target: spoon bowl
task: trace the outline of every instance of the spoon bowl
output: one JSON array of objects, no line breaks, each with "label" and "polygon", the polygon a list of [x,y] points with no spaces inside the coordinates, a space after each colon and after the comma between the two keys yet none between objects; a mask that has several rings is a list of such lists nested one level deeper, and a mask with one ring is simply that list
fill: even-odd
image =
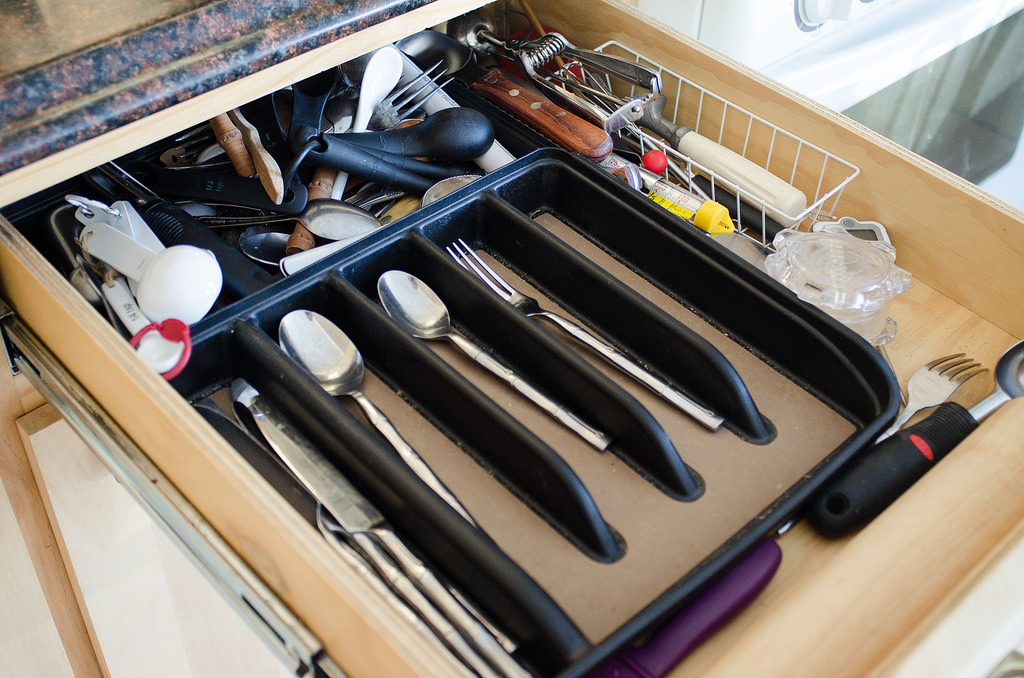
[{"label": "spoon bowl", "polygon": [[240,250],[247,256],[255,261],[269,265],[276,266],[285,255],[289,234],[275,230],[269,225],[249,227],[240,235],[238,245]]},{"label": "spoon bowl", "polygon": [[448,337],[452,332],[448,310],[444,303],[433,290],[419,279],[404,271],[390,270],[381,275],[378,281],[378,293],[385,311],[411,334],[417,338],[432,339]]},{"label": "spoon bowl", "polygon": [[602,451],[608,448],[612,441],[607,435],[581,419],[492,356],[483,348],[477,345],[452,328],[447,307],[426,283],[404,271],[390,270],[380,275],[377,285],[379,298],[387,314],[413,336],[423,339],[447,339],[472,359],[511,386],[557,420],[596,448]]},{"label": "spoon bowl", "polygon": [[348,336],[336,325],[321,315],[307,310],[294,310],[285,315],[279,325],[279,343],[288,355],[305,367],[328,393],[334,396],[352,395],[358,391],[365,374],[364,363],[360,352]]},{"label": "spoon bowl", "polygon": [[345,239],[378,228],[381,224],[379,220],[364,210],[344,202],[330,199],[310,200],[298,219],[313,234],[324,239],[334,241]]}]

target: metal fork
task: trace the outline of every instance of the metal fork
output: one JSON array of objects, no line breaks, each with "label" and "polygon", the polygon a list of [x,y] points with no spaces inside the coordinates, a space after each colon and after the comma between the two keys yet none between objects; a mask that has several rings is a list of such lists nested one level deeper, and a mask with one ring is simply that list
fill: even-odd
[{"label": "metal fork", "polygon": [[717,430],[724,421],[723,417],[695,402],[687,396],[633,362],[625,355],[575,322],[561,315],[542,309],[537,300],[520,292],[510,285],[460,238],[446,248],[450,255],[461,265],[472,272],[507,302],[530,317],[545,319],[557,325],[572,336],[596,352],[614,366],[636,380],[703,425],[711,430]]},{"label": "metal fork", "polygon": [[[435,65],[413,78],[406,84],[394,90],[376,105],[371,116],[370,125],[371,129],[391,129],[401,122],[407,119],[429,100],[436,91],[450,82],[452,77],[439,83],[439,79],[447,73],[442,67],[444,61],[439,61]],[[410,92],[407,90],[417,85],[416,89]]]},{"label": "metal fork", "polygon": [[910,378],[907,385],[908,400],[905,407],[888,429],[880,435],[876,442],[889,437],[902,427],[914,414],[923,409],[941,404],[950,397],[957,388],[969,379],[988,370],[969,358],[965,358],[965,353],[957,353],[931,361],[919,368]]}]

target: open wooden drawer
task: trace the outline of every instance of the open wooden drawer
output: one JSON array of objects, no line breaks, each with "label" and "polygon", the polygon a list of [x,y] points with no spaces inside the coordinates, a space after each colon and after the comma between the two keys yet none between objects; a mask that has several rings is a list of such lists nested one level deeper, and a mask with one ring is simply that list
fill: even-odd
[{"label": "open wooden drawer", "polygon": [[[136,359],[124,342],[73,291],[16,230],[5,224],[0,259],[4,295],[16,312],[180,492],[319,639],[330,656],[351,675],[450,675],[450,661],[427,645],[358,578],[344,566],[301,518],[167,385]],[[1024,225],[1022,215],[834,114],[819,109],[683,37],[647,24],[624,5],[562,1],[541,11],[544,24],[563,27],[573,44],[587,48],[615,38],[726,98],[822,147],[834,149],[862,170],[844,192],[839,212],[885,223],[899,252],[900,264],[915,274],[914,287],[892,310],[901,328],[890,352],[901,382],[921,363],[943,353],[963,349],[990,366],[1012,338],[1024,334],[1017,298],[1024,292]],[[1024,460],[1013,459],[1013,442],[1024,436],[1020,404],[1012,402],[908,497],[916,510],[909,516],[905,500],[846,549],[792,536],[794,564],[747,631],[750,635],[738,657],[707,659],[722,676],[753,669],[766,672],[762,654],[784,637],[777,675],[819,675],[816,665],[857,676],[875,668],[901,636],[910,633],[995,542],[1024,517],[1024,507],[1013,501],[990,505],[982,500],[1024,477]],[[4,200],[9,202],[246,100],[469,8],[468,4],[447,3],[428,6],[189,101],[10,174],[2,180]],[[917,585],[905,612],[887,615],[890,633],[880,632],[874,617],[909,577],[916,555],[949,543],[941,538],[954,503],[957,524],[973,528],[932,569],[928,586]],[[788,638],[794,623],[823,628],[842,613],[846,634],[833,643]],[[820,598],[841,575],[851,608],[841,612],[824,607]],[[839,643],[874,649],[837,666],[827,661]],[[873,560],[887,561],[882,587],[869,597],[872,554],[884,548]]]}]

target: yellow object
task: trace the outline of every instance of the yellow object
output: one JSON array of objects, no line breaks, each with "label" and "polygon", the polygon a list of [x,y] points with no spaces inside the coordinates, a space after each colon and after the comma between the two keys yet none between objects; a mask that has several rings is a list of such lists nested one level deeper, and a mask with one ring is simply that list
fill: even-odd
[{"label": "yellow object", "polygon": [[650,190],[648,197],[677,216],[691,221],[697,227],[713,235],[727,234],[734,231],[734,225],[725,206],[713,201],[701,201],[696,197],[677,189],[672,194],[676,199],[660,194],[664,191]]},{"label": "yellow object", "polygon": [[734,232],[735,228],[726,207],[714,201],[706,201],[698,210],[693,219],[694,224],[699,228],[713,235],[726,234]]}]

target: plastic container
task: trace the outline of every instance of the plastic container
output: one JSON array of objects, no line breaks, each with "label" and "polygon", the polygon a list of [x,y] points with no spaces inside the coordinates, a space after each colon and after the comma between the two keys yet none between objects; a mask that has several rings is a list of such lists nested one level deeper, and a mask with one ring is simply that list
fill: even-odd
[{"label": "plastic container", "polygon": [[822,309],[875,345],[886,344],[895,337],[895,323],[889,322],[887,313],[892,298],[908,290],[911,277],[909,273],[895,265],[895,250],[884,242],[868,242],[844,233],[786,231],[780,233],[774,240],[775,253],[766,258],[765,271],[796,293],[799,298]]}]

